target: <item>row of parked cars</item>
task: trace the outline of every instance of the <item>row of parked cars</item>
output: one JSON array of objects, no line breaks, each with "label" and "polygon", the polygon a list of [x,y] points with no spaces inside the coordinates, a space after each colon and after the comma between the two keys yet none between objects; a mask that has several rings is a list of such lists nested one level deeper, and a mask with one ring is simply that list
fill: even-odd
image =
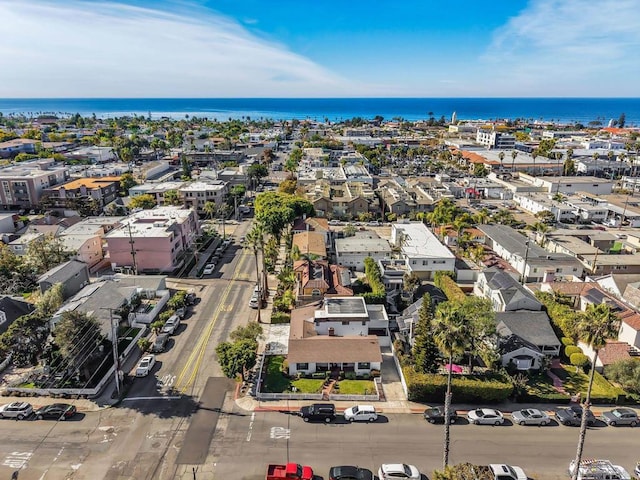
[{"label": "row of parked cars", "polygon": [[34,411],[33,407],[30,403],[24,402],[14,402],[0,406],[0,418],[7,418],[19,420],[34,418],[39,420],[44,419],[51,419],[64,421],[74,416],[77,411],[75,406],[64,403],[56,403],[44,406],[39,408]]},{"label": "row of parked cars", "polygon": [[[580,405],[573,405],[555,410],[551,416],[545,412],[537,409],[524,409],[511,412],[513,423],[520,425],[531,425],[544,426],[550,424],[553,418],[560,424],[570,426],[580,426],[583,410]],[[632,409],[624,407],[620,407],[601,413],[600,420],[611,426],[629,426],[634,427],[640,423],[637,413]],[[489,408],[480,408],[471,410],[467,414],[468,423],[479,425],[502,425],[505,420],[504,414],[498,410]],[[433,407],[424,411],[424,418],[431,423],[443,423],[445,419],[444,407]],[[595,424],[598,419],[590,409],[587,413],[587,425],[591,426]],[[452,410],[449,415],[449,423],[454,423],[462,417],[457,411]]]},{"label": "row of parked cars", "polygon": [[232,238],[227,238],[218,246],[213,255],[210,259],[209,263],[205,265],[205,267],[203,270],[203,275],[208,275],[213,274],[218,263],[221,257],[224,252],[233,242]]},{"label": "row of parked cars", "polygon": [[[313,470],[310,466],[305,466],[295,463],[290,463],[286,464],[270,464],[267,468],[266,480],[312,480],[316,477]],[[377,478],[380,480],[396,480],[400,479],[413,480],[420,480],[422,476],[418,469],[413,465],[400,463],[398,464],[382,464],[379,469]],[[355,466],[350,466],[344,465],[331,467],[329,473],[329,480],[374,480],[374,475],[372,471],[368,469]]]}]

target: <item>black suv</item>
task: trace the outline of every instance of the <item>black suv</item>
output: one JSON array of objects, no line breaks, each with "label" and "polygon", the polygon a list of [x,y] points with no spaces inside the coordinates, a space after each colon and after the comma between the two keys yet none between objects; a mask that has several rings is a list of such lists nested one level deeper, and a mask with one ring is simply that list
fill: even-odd
[{"label": "black suv", "polygon": [[[445,416],[444,407],[438,407],[429,408],[424,411],[423,415],[425,419],[430,423],[444,423]],[[454,423],[458,420],[459,416],[457,411],[450,409],[449,416],[450,424]]]},{"label": "black suv", "polygon": [[336,418],[335,406],[332,404],[313,404],[311,405],[302,407],[299,413],[305,422],[314,421],[320,421],[329,422]]}]

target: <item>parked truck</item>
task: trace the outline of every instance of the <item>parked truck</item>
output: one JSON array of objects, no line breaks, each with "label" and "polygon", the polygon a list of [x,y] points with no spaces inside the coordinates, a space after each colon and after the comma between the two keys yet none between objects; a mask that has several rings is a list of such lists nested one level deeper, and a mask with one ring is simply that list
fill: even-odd
[{"label": "parked truck", "polygon": [[311,467],[302,465],[295,463],[288,463],[286,464],[269,464],[267,468],[266,480],[313,480],[314,475]]},{"label": "parked truck", "polygon": [[504,464],[474,465],[467,463],[463,463],[451,467],[454,472],[452,478],[456,478],[460,480],[526,480],[528,478],[523,469],[517,466],[512,466]]},{"label": "parked truck", "polygon": [[[609,460],[588,459],[581,461],[577,476],[578,480],[631,480],[631,475],[621,466],[612,464]],[[573,476],[575,469],[575,461],[571,461],[569,467],[569,475]]]}]

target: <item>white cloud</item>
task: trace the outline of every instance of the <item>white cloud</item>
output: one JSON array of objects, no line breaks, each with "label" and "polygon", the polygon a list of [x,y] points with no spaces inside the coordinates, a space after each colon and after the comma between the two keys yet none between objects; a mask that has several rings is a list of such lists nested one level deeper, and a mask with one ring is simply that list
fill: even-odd
[{"label": "white cloud", "polygon": [[501,28],[494,32],[493,40],[481,61],[486,79],[491,78],[492,82],[487,82],[486,95],[501,96],[517,95],[529,96],[638,96],[640,92],[637,79],[640,74],[640,11],[637,0],[605,0],[595,1],[573,0],[534,0],[517,16],[512,18]]},{"label": "white cloud", "polygon": [[0,0],[3,39],[0,43],[0,69],[3,73],[0,85],[0,97],[251,97],[338,96],[363,95],[366,86],[355,85],[281,45],[251,35],[238,23],[222,16],[200,10],[193,17],[114,3],[70,1],[62,5],[44,0]]}]

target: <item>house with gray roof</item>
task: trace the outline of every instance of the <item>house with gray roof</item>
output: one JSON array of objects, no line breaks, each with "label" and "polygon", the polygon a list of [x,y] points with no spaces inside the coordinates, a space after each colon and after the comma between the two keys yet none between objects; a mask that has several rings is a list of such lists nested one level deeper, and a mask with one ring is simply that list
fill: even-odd
[{"label": "house with gray roof", "polygon": [[45,273],[38,279],[38,285],[42,294],[54,285],[61,282],[64,286],[63,291],[63,298],[65,300],[78,292],[85,286],[89,284],[89,272],[87,264],[76,259],[72,259],[58,266],[51,269]]},{"label": "house with gray roof", "polygon": [[511,274],[499,269],[491,268],[479,273],[477,281],[474,286],[474,293],[476,296],[483,297],[491,301],[494,311],[499,312],[525,310],[534,311],[538,311],[542,310],[542,305],[531,292],[518,282]]},{"label": "house with gray roof", "polygon": [[372,231],[359,232],[354,236],[335,240],[336,264],[358,271],[364,271],[364,261],[368,256],[377,262],[378,261],[391,258],[391,247],[388,241],[380,237]]},{"label": "house with gray roof", "polygon": [[554,357],[560,354],[561,343],[553,330],[547,313],[542,311],[517,311],[513,312],[500,312],[496,313],[496,331],[502,340],[514,335],[538,348],[543,354],[549,357]]},{"label": "house with gray roof", "polygon": [[0,298],[0,334],[5,332],[15,320],[34,311],[36,307],[20,298],[15,298],[8,296],[4,296]]}]

